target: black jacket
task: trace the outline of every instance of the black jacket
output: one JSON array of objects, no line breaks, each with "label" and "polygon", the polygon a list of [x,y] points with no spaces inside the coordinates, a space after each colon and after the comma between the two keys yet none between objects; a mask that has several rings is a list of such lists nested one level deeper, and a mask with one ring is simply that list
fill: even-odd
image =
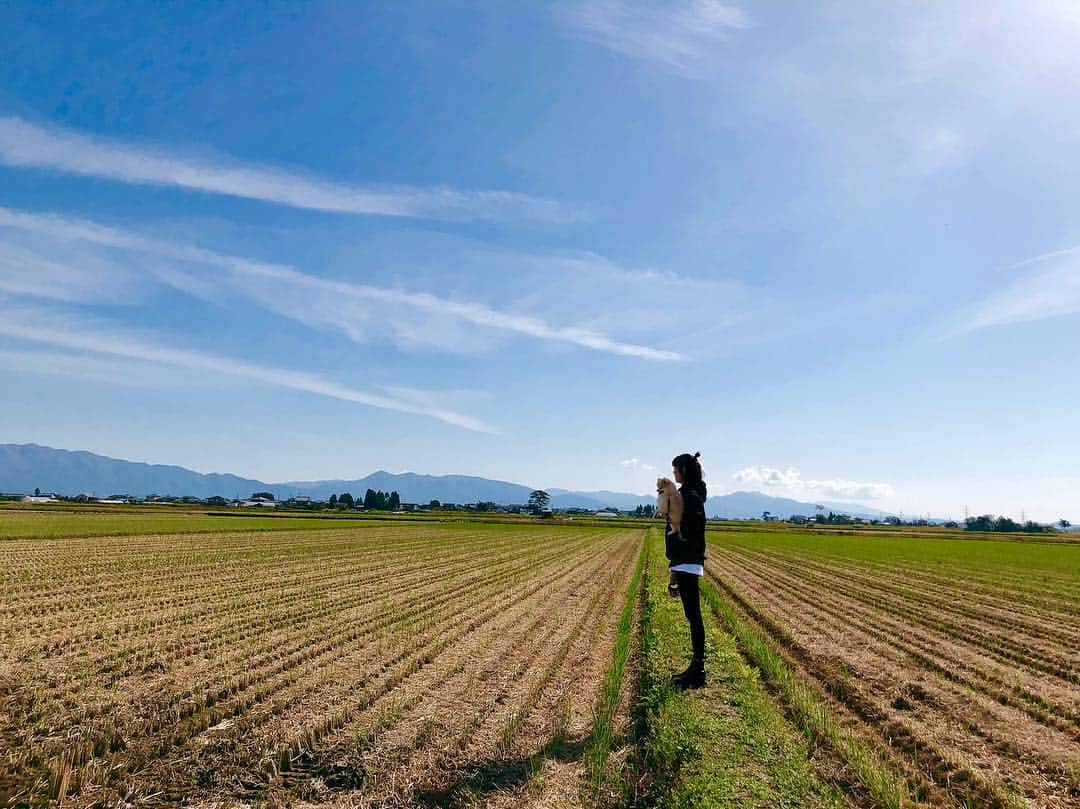
[{"label": "black jacket", "polygon": [[671,566],[688,563],[695,564],[704,564],[706,553],[705,531],[706,523],[705,505],[706,489],[704,482],[694,485],[684,484],[680,489],[683,501],[683,516],[677,533],[673,531],[666,533],[666,556]]}]

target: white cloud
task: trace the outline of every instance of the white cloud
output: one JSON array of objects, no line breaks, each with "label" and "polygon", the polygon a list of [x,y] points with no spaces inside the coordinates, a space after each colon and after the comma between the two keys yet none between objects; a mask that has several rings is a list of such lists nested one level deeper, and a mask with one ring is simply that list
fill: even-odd
[{"label": "white cloud", "polygon": [[891,497],[895,495],[895,490],[890,484],[882,483],[869,483],[838,479],[831,480],[816,480],[806,481],[806,486],[815,493],[828,497],[863,499],[874,499]]},{"label": "white cloud", "polygon": [[[514,307],[574,321],[582,328],[606,334],[617,333],[637,344],[645,344],[667,353],[655,359],[690,359],[697,361],[732,351],[742,342],[768,339],[757,326],[766,321],[773,323],[777,318],[774,300],[768,294],[737,281],[720,278],[698,278],[654,269],[630,270],[592,252],[533,254],[485,251],[491,266],[505,266],[507,275],[514,274],[517,288],[508,290],[507,295],[516,295]],[[528,294],[522,296],[519,286],[528,283]],[[678,305],[657,304],[663,301],[679,301]]]},{"label": "white cloud", "polygon": [[634,457],[620,461],[620,465],[629,469],[645,471],[655,471],[656,467],[642,462],[638,458]]},{"label": "white cloud", "polygon": [[799,470],[792,468],[782,469],[760,465],[743,468],[734,473],[732,477],[738,484],[760,487],[782,489],[793,495],[864,499],[874,499],[894,496],[895,490],[891,485],[883,483],[870,483],[839,479],[811,480],[803,480]]},{"label": "white cloud", "polygon": [[785,470],[762,466],[754,466],[742,469],[734,473],[732,477],[737,483],[751,484],[765,486],[776,486],[789,488],[800,484],[800,473],[792,468]]},{"label": "white cloud", "polygon": [[1029,266],[1038,267],[964,309],[947,330],[945,336],[955,336],[985,328],[1040,320],[1065,315],[1080,313],[1080,249],[1073,248],[1045,254],[1014,264],[1014,268]]},{"label": "white cloud", "polygon": [[734,31],[749,28],[752,23],[744,11],[732,5],[710,0],[679,0],[673,3],[659,4],[634,0],[586,0],[557,6],[559,15],[572,32],[581,39],[633,58],[655,62],[675,73],[691,75],[698,71],[714,49],[729,38]]},{"label": "white cloud", "polygon": [[300,171],[241,163],[229,158],[205,158],[170,153],[158,148],[121,143],[56,128],[39,126],[15,117],[0,117],[0,163],[13,167],[43,169],[69,174],[101,178],[137,185],[170,186],[208,193],[259,200],[298,208],[342,213],[457,220],[497,220],[523,218],[562,221],[568,218],[567,212],[554,202],[518,193],[490,190],[460,190],[443,187],[421,188],[348,184],[311,176]]},{"label": "white cloud", "polygon": [[[686,358],[678,352],[617,340],[593,328],[554,325],[538,317],[497,310],[478,302],[446,299],[429,293],[387,288],[319,278],[286,265],[259,262],[191,246],[162,242],[95,223],[0,208],[0,226],[40,233],[55,239],[83,241],[108,247],[125,249],[190,263],[207,265],[227,270],[238,283],[230,283],[229,291],[250,298],[276,313],[315,327],[328,327],[340,330],[356,341],[371,339],[372,332],[396,334],[397,342],[445,345],[455,322],[522,335],[544,341],[565,343],[613,354],[652,360],[679,361]],[[172,266],[151,269],[164,281],[186,292],[219,299],[228,278],[217,276],[211,282],[197,274]],[[403,309],[415,311],[420,317],[386,317],[386,311],[399,312]],[[444,319],[436,324],[429,323],[431,316]]]},{"label": "white cloud", "polygon": [[383,395],[357,390],[309,373],[237,361],[221,356],[154,345],[137,336],[107,333],[83,328],[72,328],[54,313],[22,309],[0,308],[0,333],[19,340],[30,341],[67,349],[148,362],[154,364],[218,374],[388,410],[430,417],[465,429],[482,432],[495,432],[491,428],[473,417],[416,400]]},{"label": "white cloud", "polygon": [[12,295],[75,303],[114,304],[132,303],[137,300],[142,283],[138,273],[96,251],[88,251],[51,240],[38,234],[9,233],[0,242],[0,291]]}]

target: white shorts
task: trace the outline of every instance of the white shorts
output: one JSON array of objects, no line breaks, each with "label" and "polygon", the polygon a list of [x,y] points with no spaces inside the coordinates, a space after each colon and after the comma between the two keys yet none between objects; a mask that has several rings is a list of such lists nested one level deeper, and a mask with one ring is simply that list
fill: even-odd
[{"label": "white shorts", "polygon": [[703,576],[703,565],[690,563],[685,563],[669,567],[670,572],[679,572],[688,573],[699,576]]}]

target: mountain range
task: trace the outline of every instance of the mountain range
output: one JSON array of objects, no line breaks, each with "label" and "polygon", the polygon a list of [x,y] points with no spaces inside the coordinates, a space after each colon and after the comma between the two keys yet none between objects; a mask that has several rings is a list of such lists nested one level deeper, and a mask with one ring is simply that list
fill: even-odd
[{"label": "mountain range", "polygon": [[[246,497],[257,491],[271,491],[279,500],[301,495],[320,500],[348,491],[361,497],[367,489],[398,491],[403,502],[427,503],[433,500],[460,504],[488,501],[506,505],[527,503],[532,486],[474,476],[376,472],[355,480],[294,481],[271,483],[229,474],[203,474],[179,466],[150,464],[111,458],[84,451],[71,451],[30,444],[0,444],[0,492],[23,493],[37,489],[67,496],[90,493],[101,497],[119,493],[141,498],[151,494],[205,498],[218,495],[230,498]],[[814,513],[815,505],[752,491],[710,496],[707,507],[709,515],[733,518],[760,517],[765,510],[779,517]],[[655,502],[654,496],[610,491],[575,491],[549,487],[553,509],[581,508],[595,510],[610,506],[624,511]],[[823,504],[834,510],[858,516],[877,516],[877,512],[857,504]]]}]

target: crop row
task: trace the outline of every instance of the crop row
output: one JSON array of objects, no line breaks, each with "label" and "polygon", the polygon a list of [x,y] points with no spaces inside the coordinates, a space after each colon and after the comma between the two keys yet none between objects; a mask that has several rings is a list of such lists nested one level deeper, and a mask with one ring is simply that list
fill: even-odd
[{"label": "crop row", "polygon": [[914,607],[896,592],[886,597],[878,593],[873,582],[867,582],[864,587],[845,584],[842,577],[819,573],[810,565],[800,568],[741,556],[731,562],[759,579],[789,586],[795,598],[810,600],[820,599],[819,593],[827,592],[830,600],[840,601],[844,607],[838,618],[860,630],[873,625],[894,636],[904,635],[913,625],[921,628],[904,652],[951,680],[990,694],[995,700],[1027,710],[1029,705],[1034,706],[1033,718],[1058,726],[1061,718],[1074,723],[1077,693],[1072,687],[1072,670],[1060,660],[1064,650],[1042,652],[991,632],[976,622],[958,622],[945,607],[930,609]]},{"label": "crop row", "polygon": [[[364,798],[379,803],[409,803],[409,791],[422,784],[428,800],[440,805],[485,793],[509,766],[531,772],[559,745],[565,743],[572,726],[590,721],[592,704],[601,680],[601,666],[615,640],[615,600],[628,585],[640,534],[625,536],[618,550],[601,558],[601,566],[562,591],[539,621],[512,623],[510,647],[485,639],[486,651],[472,651],[466,664],[455,666],[455,682],[413,709],[407,727],[372,745],[355,771],[375,774],[370,783],[354,785],[364,788]],[[581,604],[587,598],[582,607],[571,609],[575,621],[563,621],[570,600]],[[587,735],[588,726],[577,731]]]},{"label": "crop row", "polygon": [[[896,565],[891,567],[881,563],[854,562],[842,559],[815,559],[742,548],[740,553],[784,560],[792,567],[816,569],[831,577],[844,576],[861,585],[873,586],[875,590],[932,606],[946,605],[952,614],[976,619],[982,624],[994,624],[1008,630],[1011,634],[1023,633],[1034,639],[1047,639],[1073,649],[1080,643],[1080,630],[1074,618],[1080,613],[1080,589],[1073,582],[1072,599],[1050,606],[1045,599],[1025,600],[1023,591],[1000,582],[982,588],[974,585],[967,577],[967,571],[959,569],[947,576],[913,566]],[[1041,588],[1039,576],[1029,575],[1028,580],[1032,587]]]},{"label": "crop row", "polygon": [[802,569],[758,555],[724,549],[715,554],[708,569],[716,582],[838,700],[862,720],[873,724],[890,746],[905,753],[907,766],[959,799],[1008,803],[1015,798],[1013,785],[1052,801],[1066,799],[1075,785],[1070,785],[1069,758],[1076,760],[1076,736],[1068,688],[1046,688],[1046,676],[1021,678],[1023,668],[1006,669],[984,655],[975,632],[970,643],[959,633],[953,636],[942,631],[949,624],[929,617],[894,593],[891,599],[868,595],[807,565]]},{"label": "crop row", "polygon": [[[95,720],[79,714],[79,690],[51,705],[49,689],[38,682],[27,689],[39,705],[18,750],[29,770],[35,761],[50,760],[55,770],[78,773],[72,784],[93,795],[94,771],[103,773],[105,783],[122,783],[131,772],[191,745],[208,728],[243,717],[234,726],[251,728],[301,703],[312,679],[333,686],[333,678],[322,678],[321,671],[332,671],[335,659],[384,667],[423,658],[423,641],[429,637],[451,638],[462,626],[456,618],[466,604],[479,606],[504,601],[506,590],[524,577],[532,583],[538,570],[587,553],[596,543],[593,534],[563,535],[556,541],[523,543],[522,553],[486,558],[487,566],[476,569],[474,548],[461,547],[462,556],[472,556],[472,571],[466,563],[454,575],[392,589],[373,599],[371,581],[354,591],[342,581],[337,589],[367,603],[366,611],[351,609],[332,599],[315,610],[328,618],[321,623],[297,613],[295,625],[273,637],[273,649],[261,644],[257,625],[249,628],[234,656],[223,662],[213,658],[204,668],[222,673],[217,685],[211,682],[181,691],[178,699],[169,678],[149,678],[162,693],[159,698],[149,686],[141,696],[134,678],[129,703],[115,705]],[[395,633],[417,638],[384,661],[378,659]],[[85,681],[87,694],[93,692],[99,672]],[[64,775],[51,773],[54,787]],[[395,576],[384,576],[384,582],[396,582]],[[130,726],[123,726],[123,718],[131,717]],[[403,566],[412,561],[405,557],[398,562]],[[276,582],[263,582],[270,591]],[[262,658],[252,654],[261,647]],[[63,721],[69,713],[76,721]],[[273,607],[262,614],[274,615]]]},{"label": "crop row", "polygon": [[[239,693],[230,694],[221,702],[208,699],[165,736],[157,752],[157,759],[169,758],[169,766],[197,746],[203,731],[226,722],[231,722],[227,743],[233,749],[243,748],[245,736],[251,736],[260,725],[286,713],[306,695],[325,683],[328,664],[350,659],[371,647],[373,642],[366,626],[328,637],[322,633],[307,634],[287,656],[255,671],[253,677],[254,686]],[[404,660],[432,634],[454,623],[457,614],[466,601],[506,575],[504,570],[496,568],[497,572],[478,580],[474,579],[403,613],[388,613],[394,617],[384,620],[385,627],[408,623],[421,609],[427,613],[427,632],[420,631],[412,645],[382,660],[379,665],[384,669]],[[202,747],[198,752],[204,756],[212,750],[216,756],[224,745],[220,741],[216,747]]]},{"label": "crop row", "polygon": [[[232,675],[235,670],[247,671],[243,678],[235,680],[235,688],[243,689],[269,660],[282,658],[291,650],[281,644],[300,629],[308,635],[318,634],[338,621],[349,620],[354,630],[360,614],[346,611],[351,605],[371,605],[373,611],[385,613],[387,608],[400,608],[426,600],[428,593],[444,587],[437,578],[433,583],[422,579],[405,587],[397,600],[390,601],[367,587],[341,587],[335,598],[325,600],[316,607],[290,615],[272,602],[259,609],[260,625],[234,627],[223,623],[209,627],[194,627],[192,637],[203,638],[202,642],[186,649],[187,656],[198,656],[208,673]],[[197,705],[201,694],[203,701],[210,700],[220,687],[213,682],[201,682],[168,658],[166,646],[160,641],[153,662],[192,685],[191,689],[170,695],[171,703],[166,704],[156,701],[146,706],[153,715],[169,715],[179,701],[190,700],[192,705]],[[115,697],[122,697],[124,692],[116,690],[110,666],[96,668],[97,676],[90,683],[95,686],[106,685]],[[79,719],[93,718],[95,714],[110,715],[117,713],[117,703],[113,702],[91,707]],[[222,659],[220,654],[213,654],[213,639],[221,637],[232,659]],[[137,678],[134,686],[137,700],[145,704],[145,678]],[[120,646],[113,654],[139,657],[131,646]],[[126,717],[137,718],[141,706],[137,703],[122,712]],[[68,681],[76,692],[83,680],[73,679]],[[494,562],[512,564],[512,560],[495,557]],[[49,696],[56,698],[64,696],[53,691]],[[470,563],[465,561],[462,569],[467,569]]]}]

